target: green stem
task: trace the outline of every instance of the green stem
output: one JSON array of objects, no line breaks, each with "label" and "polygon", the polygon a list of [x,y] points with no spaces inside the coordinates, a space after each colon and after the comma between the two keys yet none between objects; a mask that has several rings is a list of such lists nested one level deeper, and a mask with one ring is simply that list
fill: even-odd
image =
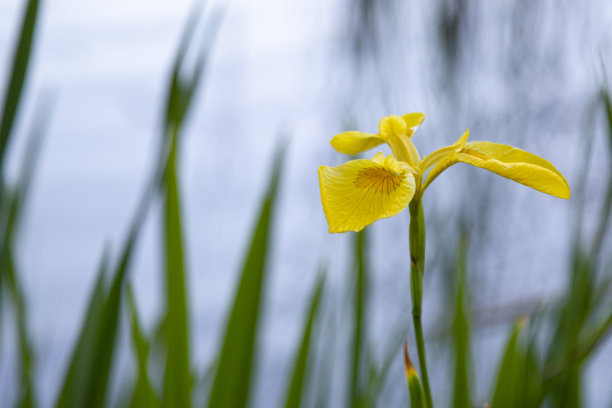
[{"label": "green stem", "polygon": [[425,258],[425,222],[421,200],[414,200],[409,204],[410,216],[410,243],[411,265],[411,279],[412,313],[420,367],[427,408],[433,408],[433,403],[430,388],[429,381],[421,317],[422,313],[423,285],[424,264]]}]

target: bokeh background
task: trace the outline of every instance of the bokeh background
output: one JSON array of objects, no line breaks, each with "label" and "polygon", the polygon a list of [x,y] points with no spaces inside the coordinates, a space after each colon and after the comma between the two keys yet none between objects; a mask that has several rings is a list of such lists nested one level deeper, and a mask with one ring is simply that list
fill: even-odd
[{"label": "bokeh background", "polygon": [[[34,382],[40,406],[53,406],[77,337],[105,245],[116,258],[155,163],[163,130],[167,88],[173,63],[188,16],[201,16],[188,62],[195,60],[199,47],[211,48],[183,129],[179,163],[192,367],[201,374],[217,357],[227,315],[279,141],[287,141],[270,251],[250,405],[273,406],[281,401],[307,303],[321,265],[325,265],[325,312],[320,319],[315,351],[331,354],[328,406],[346,406],[353,279],[352,249],[354,234],[328,235],[318,189],[317,167],[346,161],[328,145],[332,135],[351,128],[375,133],[380,117],[425,111],[427,118],[413,139],[422,155],[453,142],[469,127],[471,138],[515,145],[548,159],[567,177],[573,196],[566,202],[460,163],[450,169],[429,188],[424,200],[428,231],[424,321],[434,398],[442,406],[449,405],[453,391],[452,318],[458,242],[468,236],[467,279],[471,295],[470,309],[474,404],[481,407],[489,398],[506,337],[517,317],[558,309],[567,290],[577,229],[582,232],[577,246],[588,247],[601,225],[611,165],[607,122],[600,91],[612,61],[612,3],[604,0],[572,1],[515,0],[484,2],[469,0],[403,1],[389,0],[221,1],[194,8],[192,1],[92,0],[49,0],[41,2],[28,74],[4,166],[8,184],[17,181],[30,129],[41,104],[48,113],[30,193],[14,254],[27,307],[27,324],[34,353]],[[367,357],[379,362],[394,356],[377,399],[379,406],[408,406],[400,344],[405,338],[413,348],[410,317],[408,211],[367,228],[367,311],[364,320]],[[144,331],[153,331],[164,304],[162,204],[156,202],[148,214],[128,273]],[[19,343],[9,300],[3,295],[0,365],[0,393],[3,406],[19,399]],[[583,406],[601,407],[611,403],[612,343],[604,338],[583,368]],[[7,88],[26,1],[4,0],[0,4],[0,90]],[[133,378],[135,366],[129,338],[129,317],[122,315],[107,404],[121,404],[126,379]],[[612,275],[612,239],[606,234],[597,259],[601,276]],[[605,291],[602,303],[611,309],[610,291]]]}]

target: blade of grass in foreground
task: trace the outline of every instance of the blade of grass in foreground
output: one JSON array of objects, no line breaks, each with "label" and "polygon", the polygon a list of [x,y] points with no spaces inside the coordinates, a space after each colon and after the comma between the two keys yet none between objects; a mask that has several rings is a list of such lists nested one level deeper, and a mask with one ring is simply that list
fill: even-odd
[{"label": "blade of grass in foreground", "polygon": [[1,224],[5,227],[2,232],[0,254],[0,271],[5,273],[9,285],[9,289],[16,311],[17,333],[20,352],[20,379],[21,389],[18,405],[25,407],[36,406],[36,397],[34,389],[34,354],[27,324],[27,310],[26,299],[23,288],[20,282],[21,276],[18,272],[18,266],[14,256],[15,244],[20,227],[21,216],[26,205],[35,168],[42,144],[42,139],[49,117],[49,105],[43,102],[37,107],[33,127],[27,145],[18,182],[14,192],[5,192],[5,200],[4,204],[8,204],[8,211],[2,213],[6,218]]},{"label": "blade of grass in foreground", "polygon": [[303,333],[300,345],[296,350],[293,367],[293,374],[287,388],[285,408],[299,408],[303,403],[302,391],[306,381],[306,376],[310,347],[314,322],[318,314],[319,306],[323,291],[325,271],[321,271],[315,287],[310,298],[310,306],[303,325],[302,333]]},{"label": "blade of grass in foreground", "polygon": [[[70,368],[66,375],[61,393],[57,403],[57,407],[101,407],[105,405],[107,394],[107,387],[111,372],[117,338],[118,326],[124,286],[136,243],[148,208],[148,201],[152,196],[146,193],[132,221],[131,228],[122,249],[118,264],[114,269],[112,282],[109,291],[101,289],[102,293],[98,294],[98,285],[93,297],[102,296],[101,307],[92,299],[90,303],[90,313],[92,303],[100,308],[92,322],[89,321],[89,315],[83,326],[77,347],[72,357]],[[87,339],[86,343],[85,358],[79,351],[83,337]],[[104,274],[104,270],[101,266],[99,274]],[[107,262],[102,262],[105,269]],[[76,373],[72,370],[77,367]]]},{"label": "blade of grass in foreground", "polygon": [[277,149],[274,161],[273,169],[268,190],[263,200],[257,223],[251,237],[251,242],[243,266],[231,311],[228,318],[222,345],[219,355],[219,360],[216,374],[208,404],[210,408],[223,407],[241,408],[247,406],[249,396],[251,375],[254,364],[254,354],[262,295],[265,284],[269,251],[272,241],[271,236],[273,219],[279,182],[285,150],[284,145]]},{"label": "blade of grass in foreground", "polygon": [[12,69],[4,100],[2,118],[0,124],[0,175],[3,174],[3,163],[6,149],[13,126],[21,97],[24,84],[29,65],[30,56],[33,42],[39,7],[39,0],[29,0],[27,4],[21,26],[19,41],[14,53],[13,58]]},{"label": "blade of grass in foreground", "polygon": [[166,337],[167,352],[162,405],[166,407],[191,407],[191,397],[192,377],[190,369],[189,332],[183,240],[181,218],[180,199],[176,168],[177,164],[177,152],[178,136],[176,132],[172,135],[172,143],[165,175],[165,186],[166,190],[165,203],[165,228],[166,288],[167,304],[166,327],[165,333]]},{"label": "blade of grass in foreground", "polygon": [[521,398],[520,385],[524,378],[524,361],[521,355],[519,341],[519,337],[525,322],[517,322],[511,334],[506,346],[498,371],[498,376],[493,395],[491,406],[498,408],[512,408],[517,406],[516,403]]},{"label": "blade of grass in foreground", "polygon": [[70,364],[64,378],[63,385],[55,405],[64,408],[76,408],[86,405],[86,393],[90,378],[93,374],[92,369],[96,340],[99,336],[100,322],[106,294],[105,276],[108,271],[109,252],[105,249],[98,271],[96,281],[90,296],[86,313],[83,319],[78,340],[73,348]]},{"label": "blade of grass in foreground", "polygon": [[34,390],[33,373],[33,349],[27,327],[27,314],[25,301],[22,288],[16,278],[17,274],[11,254],[9,254],[8,264],[6,268],[6,274],[16,311],[17,315],[17,331],[20,354],[20,375],[19,380],[20,384],[20,388],[17,406],[27,408],[37,406],[36,401],[36,394]]},{"label": "blade of grass in foreground", "polygon": [[134,408],[155,408],[160,406],[160,402],[152,387],[148,374],[148,362],[150,346],[149,342],[142,331],[132,289],[131,286],[128,286],[127,297],[130,310],[131,320],[131,325],[132,343],[137,359],[137,377],[136,384],[134,388],[130,406]]}]

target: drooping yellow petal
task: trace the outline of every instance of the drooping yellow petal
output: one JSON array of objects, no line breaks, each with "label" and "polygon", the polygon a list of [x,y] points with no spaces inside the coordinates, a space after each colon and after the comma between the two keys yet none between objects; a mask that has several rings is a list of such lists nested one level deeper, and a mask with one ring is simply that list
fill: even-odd
[{"label": "drooping yellow petal", "polygon": [[565,178],[551,163],[536,155],[511,146],[489,142],[469,142],[457,156],[459,161],[483,168],[510,179],[540,191],[557,197],[566,199],[570,197],[570,188]]},{"label": "drooping yellow petal", "polygon": [[371,149],[385,142],[377,135],[355,131],[348,131],[336,135],[330,140],[331,145],[340,153],[353,155]]},{"label": "drooping yellow petal", "polygon": [[570,197],[570,188],[564,177],[551,163],[540,157],[520,149],[511,146],[489,142],[468,142],[457,152],[451,153],[437,162],[428,175],[423,190],[445,169],[458,162],[462,162],[491,171],[497,174],[540,191],[557,197],[566,199]]},{"label": "drooping yellow petal", "polygon": [[394,157],[390,154],[381,164],[380,153],[372,160],[362,159],[350,161],[335,167],[319,166],[319,173],[320,190],[323,208],[328,222],[330,233],[352,231],[359,231],[368,225],[379,219],[393,216],[402,211],[409,203],[414,195],[415,189],[415,182],[412,174],[404,172]]}]

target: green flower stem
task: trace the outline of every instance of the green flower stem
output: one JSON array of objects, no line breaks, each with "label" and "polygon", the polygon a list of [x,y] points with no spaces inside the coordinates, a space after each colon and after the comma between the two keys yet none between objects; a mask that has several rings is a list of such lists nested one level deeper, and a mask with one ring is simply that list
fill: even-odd
[{"label": "green flower stem", "polygon": [[422,316],[423,281],[425,254],[425,222],[421,200],[414,200],[409,204],[410,218],[410,243],[411,265],[411,281],[412,313],[418,352],[419,363],[425,395],[426,405],[429,408],[433,408],[433,403],[430,389],[426,358],[421,316]]}]

